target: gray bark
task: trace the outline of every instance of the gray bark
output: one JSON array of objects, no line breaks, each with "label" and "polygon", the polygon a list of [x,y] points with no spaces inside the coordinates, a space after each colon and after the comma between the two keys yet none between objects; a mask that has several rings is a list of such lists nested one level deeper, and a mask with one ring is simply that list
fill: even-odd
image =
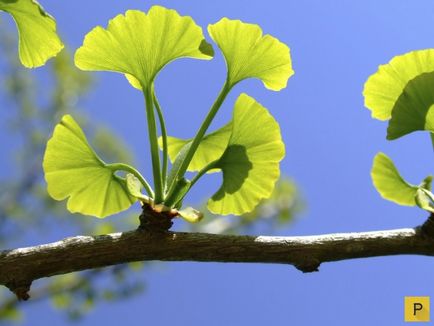
[{"label": "gray bark", "polygon": [[292,265],[304,272],[317,271],[320,263],[358,258],[406,254],[434,256],[434,238],[429,219],[422,227],[382,231],[355,233],[342,233],[312,236],[277,237],[261,236],[222,235],[199,233],[133,231],[96,236],[76,236],[52,243],[31,247],[0,251],[0,284],[6,286],[17,295],[19,299],[26,300],[32,282],[40,278],[135,261],[182,261],[248,263],[275,263]]}]

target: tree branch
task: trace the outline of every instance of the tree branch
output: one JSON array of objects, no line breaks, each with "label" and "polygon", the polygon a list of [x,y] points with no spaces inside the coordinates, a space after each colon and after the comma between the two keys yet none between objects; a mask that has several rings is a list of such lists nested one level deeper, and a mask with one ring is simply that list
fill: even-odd
[{"label": "tree branch", "polygon": [[31,247],[0,251],[0,284],[6,286],[17,295],[19,299],[25,300],[29,298],[28,292],[33,281],[45,277],[130,262],[156,260],[167,261],[228,262],[251,263],[279,263],[292,265],[304,272],[316,272],[321,263],[357,258],[407,254],[434,256],[433,222],[431,217],[422,227],[382,231],[355,233],[342,233],[312,236],[281,237],[222,235],[199,233],[167,232],[163,233],[148,232],[141,230],[97,236],[76,236],[52,243]]}]

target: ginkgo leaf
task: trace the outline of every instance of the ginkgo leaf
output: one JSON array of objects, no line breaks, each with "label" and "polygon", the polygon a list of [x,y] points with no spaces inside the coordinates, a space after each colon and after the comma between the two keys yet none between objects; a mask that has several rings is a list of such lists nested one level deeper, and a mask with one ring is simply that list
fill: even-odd
[{"label": "ginkgo leaf", "polygon": [[393,108],[391,117],[387,131],[387,138],[391,140],[396,139],[412,132],[420,130],[426,130],[434,133],[434,72],[420,74],[419,75],[407,83],[402,93],[397,100]]},{"label": "ginkgo leaf", "polygon": [[429,191],[425,189],[421,188],[417,190],[417,191],[415,199],[417,205],[421,208],[431,213],[434,213],[434,195]]},{"label": "ginkgo leaf", "polygon": [[415,197],[419,187],[409,184],[402,178],[392,160],[385,154],[380,152],[375,156],[371,172],[371,175],[374,186],[383,198],[394,202],[401,205],[410,206],[416,206]]},{"label": "ginkgo leaf", "polygon": [[421,187],[422,192],[424,192],[429,199],[430,201],[434,203],[434,194],[430,191],[426,189],[422,188]]},{"label": "ginkgo leaf", "polygon": [[196,223],[202,220],[204,216],[205,215],[201,212],[191,207],[187,207],[177,212],[180,217],[187,221],[191,223]]},{"label": "ginkgo leaf", "polygon": [[143,194],[142,195],[141,188],[142,190],[142,185],[138,178],[136,178],[133,174],[129,173],[128,173],[125,178],[127,187],[127,189],[130,195],[140,200],[145,203],[152,203],[152,202],[151,198]]},{"label": "ginkgo leaf", "polygon": [[395,57],[387,64],[380,66],[377,72],[370,76],[365,84],[363,93],[365,100],[365,106],[372,111],[372,117],[381,120],[387,120],[391,118],[393,110],[398,100],[409,82],[413,79],[422,74],[434,71],[434,49],[426,49],[411,52]]},{"label": "ginkgo leaf", "polygon": [[68,199],[67,207],[70,212],[77,212],[102,218],[122,211],[130,207],[137,199],[130,195],[124,179],[116,175],[114,170],[100,159],[90,146],[81,128],[70,115],[65,115],[55,128],[52,138],[48,141],[43,163],[48,192],[53,199],[58,200]]},{"label": "ginkgo leaf", "polygon": [[223,17],[219,22],[208,26],[208,31],[210,35],[222,51],[226,61],[228,72],[229,84],[234,85],[244,79],[249,78],[257,78],[261,80],[266,88],[273,90],[278,91],[286,87],[288,78],[293,75],[292,66],[289,47],[277,39],[269,35],[263,35],[261,28],[257,25],[245,23],[238,20],[231,20]]},{"label": "ginkgo leaf", "polygon": [[212,47],[205,41],[202,30],[191,17],[181,16],[174,10],[170,10],[159,6],[153,6],[147,14],[137,10],[129,10],[123,15],[118,15],[109,22],[107,29],[98,26],[86,35],[83,46],[78,49],[75,55],[75,63],[81,70],[113,71],[126,74],[131,84],[137,88],[148,87],[153,81],[160,70],[168,63],[178,58],[185,57],[200,59],[211,59],[213,55]]},{"label": "ginkgo leaf", "polygon": [[223,184],[208,202],[208,208],[212,213],[225,215],[232,214],[238,215],[252,211],[261,200],[270,197],[280,173],[279,162],[284,158],[285,150],[281,137],[279,125],[266,109],[252,98],[245,94],[241,94],[235,104],[232,122],[232,132],[226,149],[216,166],[223,171]]},{"label": "ginkgo leaf", "polygon": [[44,11],[44,10],[36,0],[0,0],[0,9],[11,14],[17,26],[19,37],[19,57],[21,62],[25,67],[32,68],[44,65],[48,59],[57,55],[63,47],[63,45],[56,32],[56,24],[54,18]]},{"label": "ginkgo leaf", "polygon": [[[232,126],[230,122],[227,125],[203,137],[200,144],[197,149],[190,164],[189,163],[188,171],[199,171],[205,167],[208,164],[220,158],[225,150],[232,132]],[[168,149],[168,154],[171,161],[174,162],[178,154],[184,146],[192,141],[192,139],[182,139],[174,137],[167,137]],[[162,147],[162,140],[160,136],[159,143],[161,149]],[[213,169],[207,172],[217,172]]]},{"label": "ginkgo leaf", "polygon": [[417,191],[415,199],[417,205],[421,208],[429,212],[434,213],[434,195],[431,191],[433,178],[432,176],[427,176],[422,182],[419,186],[419,188]]},{"label": "ginkgo leaf", "polygon": [[433,176],[429,175],[431,176],[426,177],[419,185],[419,187],[429,191],[431,191],[432,187]]}]

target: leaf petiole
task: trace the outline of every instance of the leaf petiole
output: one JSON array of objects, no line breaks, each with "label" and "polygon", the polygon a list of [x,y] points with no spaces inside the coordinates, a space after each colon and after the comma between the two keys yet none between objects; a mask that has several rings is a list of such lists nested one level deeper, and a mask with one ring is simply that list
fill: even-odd
[{"label": "leaf petiole", "polygon": [[154,113],[153,94],[153,85],[149,86],[143,87],[145,99],[147,120],[151,154],[153,175],[154,181],[155,195],[154,199],[156,203],[161,203],[163,200],[163,190],[161,174],[160,165],[160,159],[158,145],[158,137],[157,133],[155,117]]},{"label": "leaf petiole", "polygon": [[210,170],[211,170],[217,167],[219,160],[215,160],[206,165],[205,167],[198,172],[190,182],[188,190],[179,198],[175,204],[176,207],[185,197],[189,191],[200,178]]},{"label": "leaf petiole", "polygon": [[113,171],[124,171],[133,174],[140,182],[143,186],[146,191],[151,198],[154,198],[154,193],[151,187],[144,177],[143,177],[139,171],[132,167],[126,164],[122,163],[114,163],[110,164],[106,164],[106,167],[112,170]]},{"label": "leaf petiole", "polygon": [[165,201],[165,205],[169,207],[177,207],[177,205],[184,197],[187,194],[191,187],[190,186],[191,182],[185,178],[183,178],[185,177],[181,178],[179,182],[175,183],[176,187],[174,189],[172,193],[168,193]]},{"label": "leaf petiole", "polygon": [[165,124],[164,118],[161,107],[156,96],[154,88],[152,92],[153,93],[153,97],[154,105],[156,109],[158,115],[158,119],[160,124],[160,128],[162,140],[163,153],[162,174],[163,188],[163,192],[165,192],[166,185],[166,181],[168,165],[168,155],[167,134],[167,130]]},{"label": "leaf petiole", "polygon": [[213,104],[201,126],[196,135],[191,143],[185,156],[177,171],[174,171],[174,176],[172,179],[173,181],[171,185],[169,185],[168,193],[174,192],[173,190],[184,176],[193,157],[201,141],[214,118],[219,109],[233,86],[229,82],[227,77],[224,85],[221,90],[217,98]]},{"label": "leaf petiole", "polygon": [[206,173],[210,170],[211,170],[217,167],[219,160],[215,160],[206,165],[206,166],[197,173],[191,181],[190,187],[191,187]]}]

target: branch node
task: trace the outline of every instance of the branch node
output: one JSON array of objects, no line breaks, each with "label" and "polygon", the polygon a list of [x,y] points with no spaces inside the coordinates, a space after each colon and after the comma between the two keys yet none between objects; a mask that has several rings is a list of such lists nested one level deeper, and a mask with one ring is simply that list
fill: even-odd
[{"label": "branch node", "polygon": [[32,282],[30,281],[23,281],[17,282],[15,281],[10,283],[6,284],[6,286],[10,291],[14,293],[19,301],[27,301],[30,297],[29,293]]},{"label": "branch node", "polygon": [[434,240],[434,213],[431,213],[427,220],[426,220],[420,228],[422,235],[429,238],[433,238]]},{"label": "branch node", "polygon": [[310,259],[298,264],[293,265],[299,270],[304,273],[318,272],[319,271],[319,267],[321,263],[321,262],[316,259]]},{"label": "branch node", "polygon": [[172,227],[173,223],[173,218],[177,215],[170,211],[164,211],[160,212],[155,210],[149,204],[144,204],[142,207],[142,213],[139,218],[140,224],[137,230],[145,231],[153,233],[165,233]]}]

